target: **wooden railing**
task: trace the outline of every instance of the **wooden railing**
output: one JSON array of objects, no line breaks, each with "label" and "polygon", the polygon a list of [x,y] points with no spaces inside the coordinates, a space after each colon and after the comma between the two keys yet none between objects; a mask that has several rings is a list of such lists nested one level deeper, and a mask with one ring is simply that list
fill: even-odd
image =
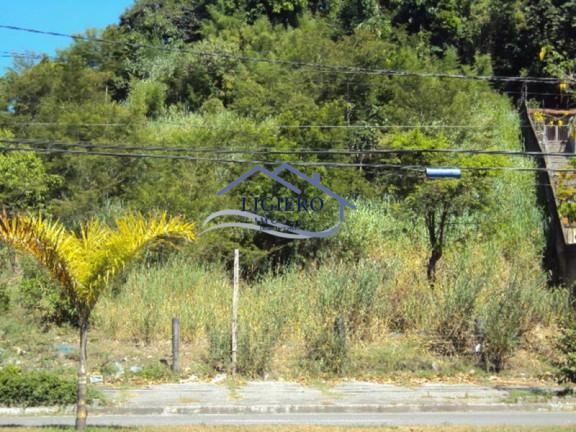
[{"label": "wooden railing", "polygon": [[561,141],[568,140],[569,136],[569,126],[565,125],[544,125],[544,129],[545,131],[544,136],[550,141]]},{"label": "wooden railing", "polygon": [[[569,145],[570,129],[568,125],[546,125],[540,122],[534,122],[530,114],[528,114],[528,118],[541,152],[546,153],[552,153],[560,151],[574,151],[572,146]],[[556,184],[556,176],[553,172],[548,172],[548,177],[550,185],[549,187],[553,197],[554,204],[554,208],[562,233],[564,244],[569,245],[576,244],[576,227],[565,224],[560,217],[558,213],[558,207],[560,203],[557,195]],[[553,165],[551,157],[545,155],[544,159],[546,168],[552,168]]]}]

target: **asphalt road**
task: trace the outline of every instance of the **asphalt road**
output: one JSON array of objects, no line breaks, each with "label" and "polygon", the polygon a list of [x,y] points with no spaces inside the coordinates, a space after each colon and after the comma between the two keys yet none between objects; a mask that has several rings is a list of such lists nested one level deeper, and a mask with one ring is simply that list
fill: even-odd
[{"label": "asphalt road", "polygon": [[[503,411],[501,412],[424,412],[375,414],[357,413],[289,414],[213,414],[191,415],[121,415],[88,416],[88,424],[102,426],[149,426],[172,425],[278,425],[307,424],[333,426],[370,426],[451,425],[496,426],[506,425],[523,426],[545,426],[576,425],[576,412],[539,412]],[[35,426],[74,425],[74,416],[37,416],[35,417],[0,417],[0,426]]]}]

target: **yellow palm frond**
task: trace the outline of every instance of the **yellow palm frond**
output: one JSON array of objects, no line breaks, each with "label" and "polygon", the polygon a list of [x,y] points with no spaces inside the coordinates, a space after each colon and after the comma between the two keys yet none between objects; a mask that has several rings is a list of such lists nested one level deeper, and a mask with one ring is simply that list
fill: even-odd
[{"label": "yellow palm frond", "polygon": [[180,217],[168,218],[167,214],[163,212],[153,217],[145,218],[139,213],[131,213],[115,220],[116,228],[106,242],[105,254],[98,257],[105,264],[106,270],[93,273],[99,278],[110,279],[123,269],[127,262],[144,248],[150,246],[154,243],[164,242],[168,239],[180,238],[189,241],[195,240],[195,224],[184,220]]},{"label": "yellow palm frond", "polygon": [[194,223],[186,221],[180,217],[169,218],[164,212],[148,219],[139,213],[132,213],[115,220],[116,230],[96,220],[90,221],[83,226],[78,237],[69,232],[58,222],[52,222],[41,217],[33,217],[19,216],[9,217],[5,214],[0,217],[0,240],[15,247],[29,252],[39,260],[61,284],[66,294],[74,303],[80,313],[89,314],[111,279],[123,269],[129,261],[144,248],[156,242],[179,238],[191,241],[195,240]]},{"label": "yellow palm frond", "polygon": [[36,217],[20,216],[10,217],[5,213],[0,216],[0,240],[14,247],[31,253],[40,263],[44,265],[54,278],[60,282],[66,294],[76,303],[77,278],[71,260],[79,247],[78,239],[67,232],[59,222],[52,222],[40,216]]}]

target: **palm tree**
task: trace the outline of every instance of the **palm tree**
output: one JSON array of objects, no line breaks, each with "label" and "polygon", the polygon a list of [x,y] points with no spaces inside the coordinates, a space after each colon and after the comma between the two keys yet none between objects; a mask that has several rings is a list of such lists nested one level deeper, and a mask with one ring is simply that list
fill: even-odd
[{"label": "palm tree", "polygon": [[137,212],[115,219],[115,229],[95,219],[87,223],[81,228],[79,236],[65,229],[61,223],[48,220],[42,217],[8,216],[5,212],[0,218],[0,240],[12,246],[30,253],[49,271],[53,278],[60,282],[64,293],[71,301],[77,311],[80,341],[78,377],[78,394],[76,424],[76,429],[82,429],[86,426],[87,412],[86,408],[87,388],[86,362],[87,356],[87,332],[90,316],[98,300],[114,276],[121,272],[127,263],[141,251],[152,244],[178,238],[190,241],[195,240],[194,223],[188,222],[179,217],[170,218],[164,213],[146,218]]}]

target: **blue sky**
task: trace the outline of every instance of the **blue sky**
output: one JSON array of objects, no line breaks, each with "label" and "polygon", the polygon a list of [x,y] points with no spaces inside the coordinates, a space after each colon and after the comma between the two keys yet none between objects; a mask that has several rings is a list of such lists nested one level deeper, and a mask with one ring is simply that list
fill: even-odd
[{"label": "blue sky", "polygon": [[[103,28],[110,24],[118,23],[119,17],[126,8],[135,2],[132,0],[0,0],[0,24],[16,26],[65,33],[77,33],[82,32],[87,28]],[[28,50],[41,53],[55,54],[55,48],[66,48],[73,40],[66,38],[34,34],[4,29],[0,29],[0,75],[4,73],[4,67],[12,65],[12,58],[4,56],[6,51],[11,52],[22,53]]]}]

